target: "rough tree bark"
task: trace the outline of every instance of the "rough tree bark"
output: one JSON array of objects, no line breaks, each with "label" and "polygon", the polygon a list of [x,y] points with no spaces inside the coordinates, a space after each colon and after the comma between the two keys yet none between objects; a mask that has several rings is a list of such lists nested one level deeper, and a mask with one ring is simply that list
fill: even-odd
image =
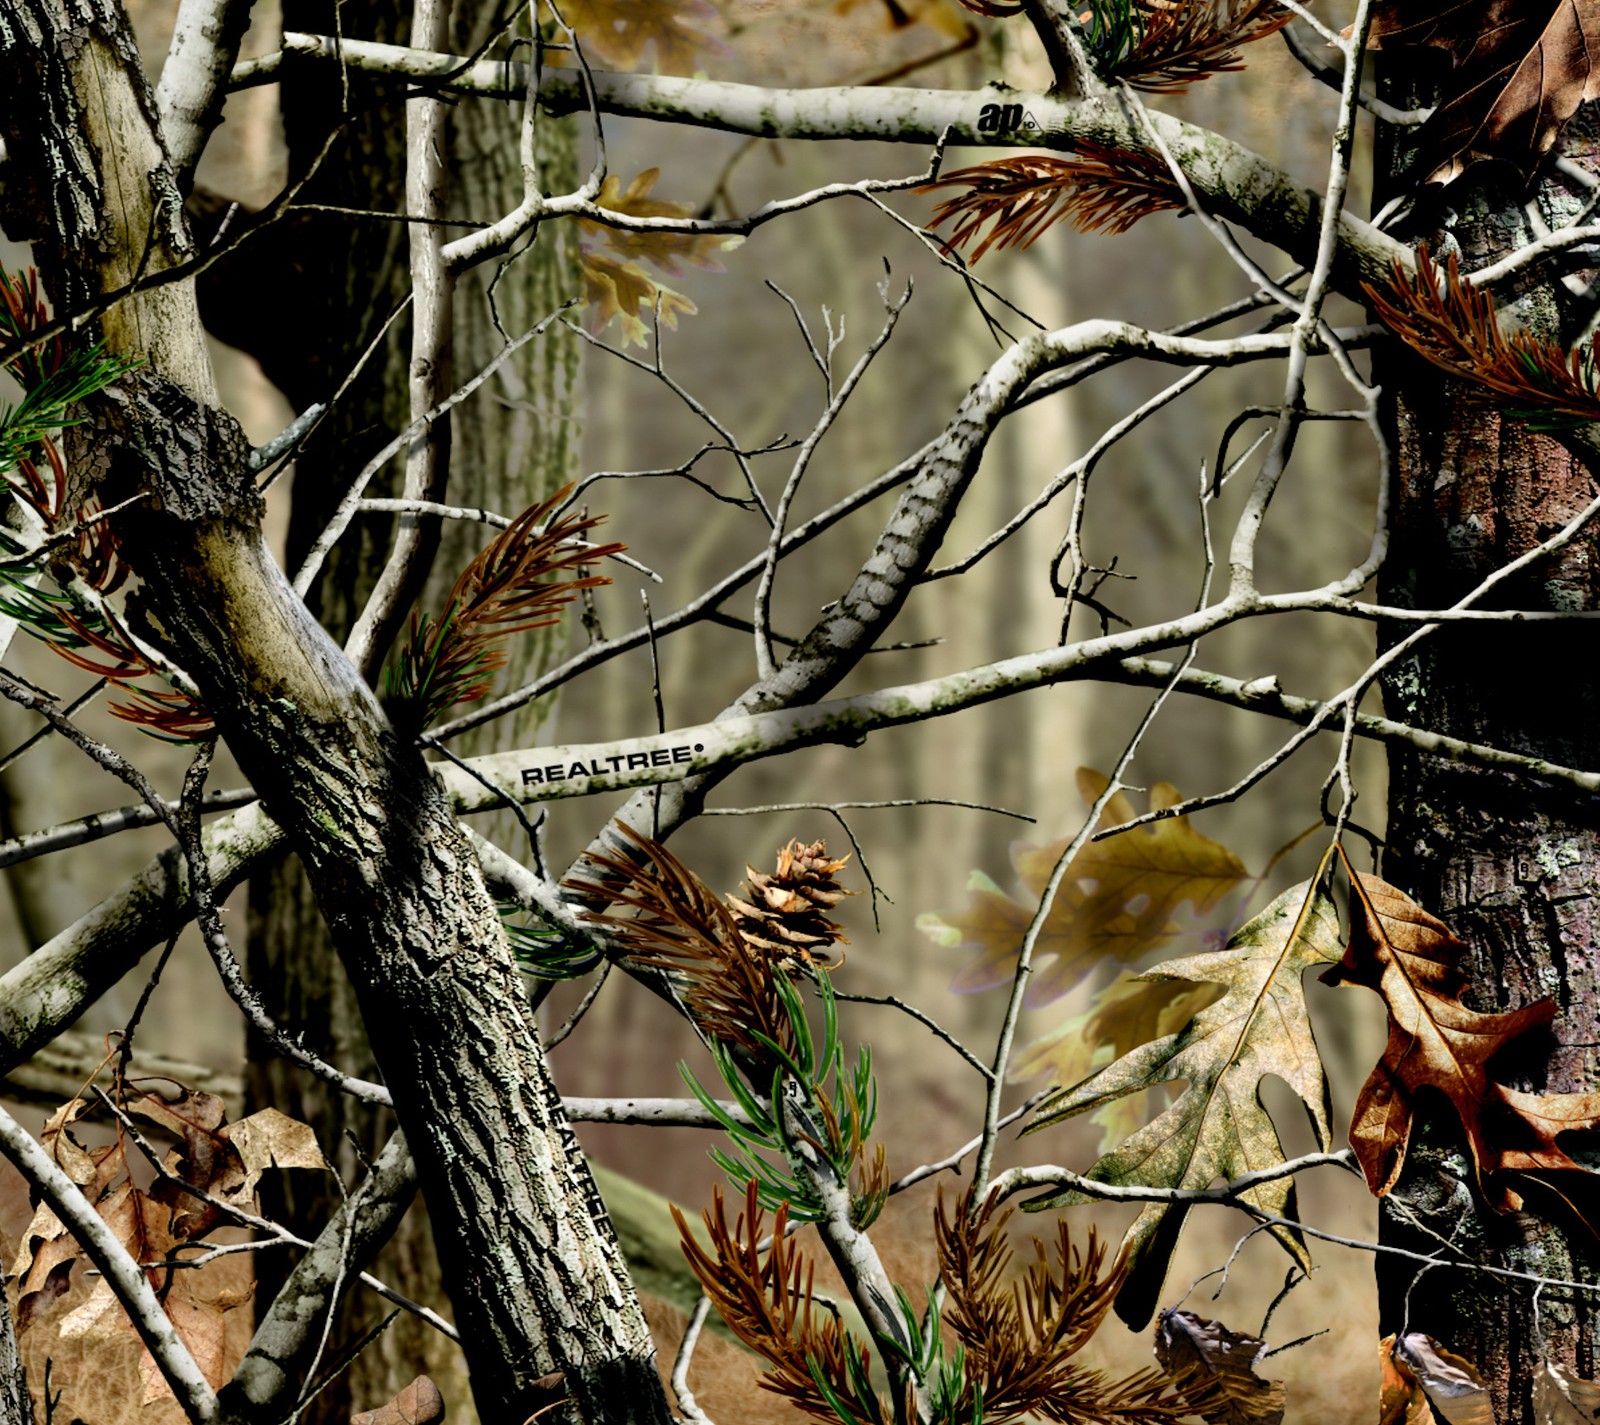
[{"label": "rough tree bark", "polygon": [[[367,686],[289,588],[262,541],[259,504],[238,425],[216,407],[191,284],[179,281],[113,308],[100,323],[111,351],[144,358],[73,442],[74,477],[109,503],[138,498],[114,526],[143,584],[132,617],[194,680],[234,754],[298,849],[362,1008],[419,1169],[484,1417],[519,1421],[552,1402],[550,1372],[558,1372],[585,1421],[666,1421],[669,1416],[642,1315],[592,1180],[577,1151],[535,1037],[494,906],[443,793],[418,754],[395,738]],[[133,276],[170,269],[190,247],[125,19],[115,4],[29,0],[0,14],[0,131],[24,184],[6,218],[36,243],[58,310],[75,309]]]},{"label": "rough tree bark", "polygon": [[[311,331],[282,332],[266,311],[278,284],[262,281],[259,256],[247,249],[200,281],[202,316],[233,343],[254,354],[297,411],[325,399],[357,362],[411,286],[400,225],[322,213],[285,226],[271,259],[309,309],[328,314]],[[560,328],[510,358],[452,435],[451,501],[515,513],[576,476],[578,418],[572,397],[579,339]],[[308,1025],[312,1047],[351,1074],[368,1078],[375,1067],[359,1008],[298,863],[289,857],[251,880],[250,979],[283,1022]],[[404,210],[404,148],[395,90],[349,75],[349,92],[332,72],[284,88],[282,103],[293,173],[310,166],[336,131],[338,143],[304,191],[305,200],[370,211]],[[370,364],[299,454],[288,545],[290,567],[296,566],[339,500],[340,476],[407,421],[406,321],[392,326],[380,358]],[[396,1320],[312,1403],[306,1425],[339,1421],[394,1396],[421,1369],[436,1378],[454,1412],[464,1409],[459,1350],[409,1314]],[[251,1036],[250,1097],[318,1125],[347,1178],[357,1168],[354,1144],[375,1155],[389,1131],[387,1116],[330,1089]],[[452,212],[478,214],[508,210],[518,197],[517,113],[508,105],[472,104],[454,107],[447,128]],[[543,233],[496,286],[495,306],[505,330],[516,336],[547,316],[579,287],[569,225]],[[334,552],[310,599],[335,638],[347,636],[381,566],[393,520],[366,516]],[[418,1206],[387,1245],[380,1275],[412,1300],[437,1302],[441,1289],[424,1210]],[[501,346],[484,289],[493,273],[468,273],[456,308],[455,363],[463,377],[483,367]],[[323,1181],[285,1173],[268,1186],[270,1215],[309,1238],[338,1205]],[[492,532],[484,525],[447,521],[424,606],[441,608],[451,580]],[[339,22],[350,31],[402,43],[408,36],[409,7],[385,2],[341,7]],[[542,704],[518,709],[465,751],[487,751],[531,744],[548,709]],[[559,187],[574,161],[572,121],[546,120],[539,129],[541,165]],[[558,645],[553,630],[515,640],[507,677],[520,683],[548,662]],[[486,3],[459,6],[454,44],[472,53],[490,41],[497,17]],[[357,1292],[347,1297],[336,1340],[358,1340],[387,1313],[380,1302]],[[323,32],[336,24],[333,8],[320,0],[290,0],[285,26]],[[260,1265],[261,1297],[269,1302],[293,1264],[269,1259]],[[514,850],[522,831],[507,814],[504,825],[479,829]],[[396,495],[390,467],[369,489],[372,495]],[[318,261],[331,243],[351,252],[349,264]]]},{"label": "rough tree bark", "polygon": [[[1559,1006],[1554,1039],[1494,1067],[1503,1082],[1539,1091],[1592,1091],[1600,1081],[1600,820],[1593,806],[1520,778],[1391,750],[1389,819],[1383,874],[1447,923],[1466,945],[1471,1007],[1498,1012],[1553,995]],[[1396,456],[1392,545],[1384,576],[1384,602],[1410,607],[1444,608],[1488,574],[1550,536],[1595,497],[1593,471],[1560,444],[1498,414],[1486,397],[1409,356],[1396,354],[1379,377],[1392,393]],[[1414,725],[1585,768],[1600,767],[1600,687],[1595,660],[1583,652],[1592,623],[1460,625],[1439,632],[1392,670],[1383,687],[1388,714]],[[1510,1425],[1532,1425],[1534,1383],[1543,1359],[1553,1359],[1595,1378],[1596,1297],[1547,1288],[1534,1303],[1532,1288],[1463,1271],[1430,1271],[1415,1291],[1416,1264],[1379,1258],[1382,1329],[1424,1331],[1477,1364],[1492,1386],[1496,1418]],[[1422,1253],[1450,1240],[1466,1262],[1479,1261],[1560,1279],[1600,1280],[1600,1255],[1557,1205],[1528,1198],[1529,1215],[1492,1214],[1473,1193],[1459,1124],[1440,1106],[1420,1123],[1403,1180],[1383,1206],[1383,1239]],[[1521,181],[1506,165],[1474,167],[1443,195],[1423,195],[1416,236],[1460,246],[1464,271],[1483,265],[1531,239]],[[1592,532],[1496,591],[1500,606],[1539,609],[1600,609],[1600,536]],[[1528,326],[1574,339],[1566,290],[1546,271],[1517,290],[1514,311]],[[1546,177],[1535,194],[1548,224],[1559,227],[1586,200],[1570,181]],[[1592,111],[1581,111],[1561,142],[1568,156],[1593,155],[1597,126]],[[1445,203],[1457,216],[1447,232],[1440,216]]]}]

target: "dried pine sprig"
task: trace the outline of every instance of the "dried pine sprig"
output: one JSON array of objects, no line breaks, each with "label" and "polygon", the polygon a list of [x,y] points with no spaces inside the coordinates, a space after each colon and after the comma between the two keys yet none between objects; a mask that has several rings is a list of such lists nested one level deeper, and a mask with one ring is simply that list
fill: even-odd
[{"label": "dried pine sprig", "polygon": [[1127,1273],[1122,1255],[1107,1263],[1108,1250],[1091,1227],[1086,1250],[1074,1248],[1064,1219],[1053,1252],[1034,1237],[1034,1256],[1018,1281],[1011,1269],[1013,1252],[1004,1230],[1011,1213],[988,1201],[973,1215],[968,1193],[947,1218],[942,1193],[935,1214],[935,1245],[947,1296],[942,1312],[942,1323],[963,1349],[966,1384],[956,1418],[966,1418],[979,1399],[985,1425],[999,1425],[1031,1413],[1069,1425],[1171,1425],[1204,1410],[1209,1403],[1201,1386],[1153,1367],[1116,1380],[1074,1360],[1102,1324]]},{"label": "dried pine sprig", "polygon": [[873,1387],[870,1376],[871,1356],[867,1348],[852,1339],[834,1313],[814,1309],[813,1297],[814,1266],[793,1238],[786,1237],[787,1208],[778,1206],[771,1230],[771,1243],[763,1260],[764,1215],[754,1182],[747,1187],[744,1210],[730,1227],[720,1189],[713,1189],[713,1206],[702,1215],[712,1245],[709,1252],[696,1240],[679,1208],[672,1206],[686,1259],[713,1305],[739,1340],[768,1362],[769,1371],[759,1383],[814,1418],[860,1425],[886,1425],[893,1415],[888,1403]]},{"label": "dried pine sprig", "polygon": [[[9,533],[0,534],[0,610],[73,664],[109,680],[129,693],[128,701],[112,704],[110,711],[155,736],[181,743],[211,735],[213,723],[186,691],[137,687],[139,680],[164,672],[123,628],[106,600],[124,584],[128,571],[119,556],[115,534],[94,501],[79,509],[70,525],[65,518],[66,469],[53,434],[77,422],[76,406],[138,363],[106,356],[100,346],[73,350],[59,334],[35,348],[18,352],[5,366],[25,392],[19,405],[0,408],[0,478],[35,517],[44,540],[33,544]],[[49,320],[35,271],[13,274],[0,269],[0,336],[22,344]],[[37,588],[39,569],[47,558],[53,561],[60,593]]]},{"label": "dried pine sprig", "polygon": [[1439,269],[1424,247],[1418,249],[1414,278],[1396,264],[1393,288],[1385,293],[1365,284],[1364,289],[1377,317],[1429,362],[1487,388],[1505,403],[1510,413],[1538,429],[1559,430],[1600,421],[1600,395],[1595,394],[1596,368],[1600,361],[1600,336],[1569,353],[1558,344],[1520,327],[1508,333],[1499,323],[1491,295],[1462,281],[1454,252]]},{"label": "dried pine sprig", "polygon": [[1274,34],[1289,22],[1293,14],[1275,0],[1092,0],[1084,24],[1085,44],[1098,75],[1109,83],[1121,82],[1143,91],[1168,94],[1184,92],[1193,83],[1218,73],[1243,69],[1238,52],[1243,46]]},{"label": "dried pine sprig", "polygon": [[582,590],[612,582],[604,576],[557,578],[562,572],[581,568],[624,550],[623,544],[588,545],[580,538],[604,518],[569,516],[544,524],[571,489],[570,485],[522,513],[469,563],[451,590],[444,614],[439,618],[412,612],[409,640],[385,679],[390,717],[405,730],[419,732],[451,707],[486,696],[507,658],[500,645],[509,635],[556,623],[562,609]]},{"label": "dried pine sprig", "polygon": [[958,250],[975,239],[988,222],[994,226],[972,252],[969,260],[977,262],[991,248],[1027,247],[1054,223],[1067,218],[1077,231],[1125,232],[1144,216],[1184,208],[1185,200],[1165,163],[1157,156],[1078,140],[1069,159],[1039,154],[1009,157],[957,170],[919,189],[962,188],[967,191],[940,203],[929,226],[934,230],[950,218],[958,221],[946,245]]},{"label": "dried pine sprig", "polygon": [[779,986],[782,970],[772,958],[749,953],[730,908],[660,843],[619,822],[618,829],[641,852],[641,860],[592,854],[589,859],[602,869],[602,883],[574,879],[563,884],[581,895],[602,897],[635,912],[631,917],[610,912],[586,912],[582,919],[603,927],[637,965],[671,973],[679,980],[687,1009],[706,1035],[736,1046],[760,1061],[770,1062],[772,1045],[791,1058],[796,1048],[794,1027]]}]

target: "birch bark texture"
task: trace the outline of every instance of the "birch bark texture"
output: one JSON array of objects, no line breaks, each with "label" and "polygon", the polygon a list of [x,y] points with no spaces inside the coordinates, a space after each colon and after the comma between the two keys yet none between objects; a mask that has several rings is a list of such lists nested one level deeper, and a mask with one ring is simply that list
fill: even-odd
[{"label": "birch bark texture", "polygon": [[[143,586],[129,617],[194,678],[225,739],[299,852],[369,1026],[433,1212],[437,1242],[484,1418],[521,1421],[567,1394],[561,1414],[594,1422],[665,1422],[669,1416],[648,1333],[617,1245],[542,1058],[498,916],[447,800],[415,749],[401,744],[352,666],[291,590],[261,538],[261,509],[238,424],[216,407],[191,283],[179,280],[116,306],[101,324],[110,351],[145,359],[77,433],[70,452],[75,480],[109,504],[137,498],[115,528]],[[103,0],[27,0],[0,17],[0,133],[27,186],[15,220],[28,224],[58,311],[81,310],[127,282],[134,269],[165,271],[190,248],[147,86],[121,9]]]}]

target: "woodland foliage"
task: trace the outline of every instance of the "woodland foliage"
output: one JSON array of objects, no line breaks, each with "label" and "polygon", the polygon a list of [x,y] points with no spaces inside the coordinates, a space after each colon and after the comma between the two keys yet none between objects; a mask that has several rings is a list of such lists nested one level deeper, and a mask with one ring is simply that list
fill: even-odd
[{"label": "woodland foliage", "polygon": [[[1469,1154],[1466,1189],[1498,1221],[1552,1221],[1588,1240],[1600,1230],[1595,1174],[1579,1145],[1600,1128],[1600,1094],[1513,1087],[1507,1061],[1534,1057],[1562,1012],[1553,996],[1483,1013],[1452,929],[1398,888],[1354,864],[1348,744],[1358,731],[1401,743],[1416,730],[1357,712],[1378,665],[1337,699],[1294,702],[1270,678],[1240,685],[1190,668],[1200,638],[1230,622],[1291,607],[1253,587],[1251,519],[1263,519],[1307,407],[1301,374],[1257,447],[1230,461],[1231,427],[1193,497],[1206,542],[1207,592],[1176,620],[1123,634],[1099,591],[1112,574],[1082,553],[1089,457],[1071,469],[1076,505],[1049,578],[1066,605],[1061,646],[910,688],[834,695],[888,629],[943,542],[991,431],[1032,386],[1131,354],[1099,328],[1009,341],[941,435],[882,488],[915,478],[858,579],[796,640],[775,633],[771,592],[782,563],[834,517],[790,518],[806,463],[891,336],[905,302],[884,282],[882,331],[842,375],[832,313],[822,342],[786,297],[826,397],[813,434],[749,451],[707,419],[737,476],[730,495],[692,473],[700,455],[672,472],[763,521],[735,587],[755,582],[748,620],[699,601],[754,635],[752,688],[717,719],[672,734],[695,758],[681,771],[666,737],[541,751],[562,774],[516,785],[514,761],[450,753],[447,738],[547,689],[497,690],[507,640],[572,619],[627,564],[573,485],[514,514],[457,510],[413,491],[408,516],[480,518],[497,528],[435,608],[409,603],[383,680],[383,728],[408,755],[426,747],[463,809],[635,790],[564,877],[545,865],[541,829],[525,819],[527,858],[481,845],[508,941],[537,1004],[554,984],[613,969],[644,982],[704,1045],[672,1118],[718,1130],[714,1161],[729,1181],[700,1216],[672,1211],[701,1299],[764,1365],[763,1387],[809,1418],[865,1425],[995,1425],[1035,1417],[1076,1425],[1274,1425],[1308,1408],[1266,1374],[1271,1313],[1255,1332],[1192,1311],[1168,1278],[1180,1236],[1197,1211],[1226,1208],[1283,1249],[1290,1290],[1309,1276],[1319,1229],[1302,1218],[1296,1174],[1316,1168],[1357,1174],[1374,1198],[1395,1193],[1423,1104],[1446,1103]],[[861,860],[795,829],[734,893],[719,893],[665,842],[704,800],[704,781],[675,803],[666,784],[823,739],[845,741],[1082,672],[1071,658],[1136,685],[1200,692],[1317,728],[1347,729],[1322,818],[1255,874],[1192,818],[1202,804],[1155,780],[1142,810],[1129,794],[1143,726],[1112,773],[1079,772],[1085,819],[1066,837],[1013,846],[1014,889],[974,871],[964,905],[927,908],[917,923],[959,993],[1005,1001],[997,1048],[982,1059],[912,1007],[985,1081],[981,1136],[950,1159],[896,1180],[881,1139],[874,1054],[841,1029],[844,930]],[[268,1107],[229,1122],[221,1099],[132,1069],[133,1019],[39,1136],[43,1165],[8,1138],[42,1196],[13,1263],[16,1333],[34,1358],[60,1341],[140,1343],[139,1405],[174,1395],[193,1420],[221,1419],[217,1393],[234,1380],[224,1323],[250,1296],[213,1287],[225,1226],[285,1245],[256,1196],[266,1171],[329,1172],[314,1130]],[[111,691],[113,714],[149,735],[198,750],[176,804],[10,673],[0,685],[141,795],[123,822],[163,820],[179,843],[195,914],[216,918],[199,802],[219,724],[175,640],[127,602],[141,565],[111,507],[70,480],[64,433],[103,414],[126,415],[161,373],[75,333],[86,317],[52,311],[32,271],[0,279],[0,359],[21,393],[0,415],[0,471],[14,499],[0,543],[0,614]],[[890,24],[923,23],[965,43],[977,25],[1033,27],[1059,72],[1039,106],[1093,101],[1131,117],[1116,143],[1067,132],[1035,152],[844,190],[884,208],[881,191],[909,192],[920,241],[978,294],[977,262],[1032,245],[1058,224],[1114,234],[1174,212],[1218,225],[1198,184],[1142,103],[1237,69],[1300,14],[1275,0],[1097,0],[1071,13],[1025,0],[964,0],[972,16],[889,4]],[[1486,0],[1420,7],[1376,0],[1343,38],[1352,75],[1363,52],[1440,51],[1441,96],[1413,133],[1415,183],[1445,184],[1485,159],[1534,176],[1581,103],[1600,94],[1588,57],[1600,39],[1600,6]],[[647,369],[704,415],[663,368],[659,335],[699,309],[665,280],[748,260],[754,243],[729,256],[775,209],[720,220],[657,192],[662,170],[610,173],[598,143],[592,179],[571,198],[528,191],[529,221],[495,255],[557,220],[576,223],[582,331]],[[1386,333],[1509,417],[1584,445],[1600,420],[1600,342],[1514,325],[1490,283],[1371,228],[1370,245],[1394,260],[1388,284],[1353,283]],[[659,76],[696,76],[727,54],[718,9],[702,0],[583,0],[541,12],[528,88],[537,94],[546,64],[592,107],[639,80],[659,108],[694,98]],[[1210,367],[1280,354],[1297,373],[1316,351],[1343,362],[1380,331],[1335,331],[1319,312],[1341,237],[1332,213],[1291,297],[1262,275],[1244,309],[1280,300],[1283,317],[1240,339],[1143,332],[1136,352]],[[1491,1386],[1451,1345],[1407,1329],[1375,1343],[1380,1421],[1492,1425]],[[1377,995],[1389,1032],[1349,1115],[1337,1112],[1306,997],[1307,975]],[[870,1235],[892,1194],[957,1167],[971,1177],[926,1213],[936,1276],[894,1281]],[[1003,1118],[1028,1134],[1092,1114],[1101,1146],[1088,1165],[995,1168],[1004,1093],[1020,1081],[1040,1090]],[[1212,520],[1226,485],[1269,440],[1230,555],[1230,591],[1212,600]],[[1600,1389],[1553,1358],[1539,1361],[1535,1407],[1549,1423],[1600,1417]],[[1155,1364],[1121,1375],[1097,1365],[1093,1340],[1112,1315],[1149,1336]],[[425,1378],[359,1419],[374,1425],[442,1419],[440,1392]],[[1593,776],[1502,749],[1450,746],[1447,754],[1588,788]],[[1309,1124],[1315,1151],[1292,1159],[1262,1086],[1287,1084]],[[1121,1242],[1073,1228],[1066,1210],[1097,1199],[1138,1205]],[[1376,563],[1303,599],[1299,609],[1361,616]],[[281,1413],[293,1416],[343,1365],[317,1342]],[[259,1032],[308,1061],[239,984],[232,989]],[[1012,1044],[1022,1009],[1061,1016],[1030,1044]],[[624,649],[597,635],[554,683]],[[1021,1246],[1011,1202],[1055,1217]],[[848,1304],[823,1299],[817,1250],[842,1278]],[[323,1077],[380,1101],[394,1093],[311,1063]],[[1312,874],[1286,885],[1285,866],[1299,847],[1320,855]],[[1071,484],[1065,477],[982,551],[994,548]],[[757,455],[794,462],[765,489],[750,470]],[[554,1371],[540,1385],[558,1410],[574,1381]],[[102,1273],[72,1309],[51,1311],[87,1274]],[[87,824],[60,830],[56,844],[110,833]],[[425,399],[404,445],[442,413]],[[1376,391],[1354,376],[1366,415],[1376,427]],[[251,454],[252,481],[283,452]],[[637,646],[657,647],[650,606]],[[1184,663],[1144,660],[1182,643]],[[339,1291],[363,1268],[340,1257]],[[679,1379],[682,1414],[705,1419]],[[1072,640],[1074,609],[1098,627]]]}]

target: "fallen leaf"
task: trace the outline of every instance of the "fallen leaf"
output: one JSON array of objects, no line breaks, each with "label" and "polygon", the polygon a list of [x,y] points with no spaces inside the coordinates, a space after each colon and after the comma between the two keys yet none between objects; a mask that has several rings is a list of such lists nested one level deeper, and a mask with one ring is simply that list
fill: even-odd
[{"label": "fallen leaf", "polygon": [[1395,1336],[1388,1336],[1380,1342],[1380,1425],[1439,1425],[1420,1383],[1409,1367],[1394,1358]]},{"label": "fallen leaf", "polygon": [[1595,0],[1464,0],[1426,5],[1380,0],[1374,7],[1368,45],[1384,49],[1425,46],[1446,50],[1452,63],[1434,112],[1416,135],[1424,179],[1431,182],[1451,182],[1476,160],[1499,159],[1514,165],[1526,180],[1531,177],[1581,103],[1600,96],[1600,74],[1592,60],[1600,50],[1600,4]]},{"label": "fallen leaf", "polygon": [[[215,1387],[221,1387],[229,1377],[226,1368],[226,1314],[251,1300],[253,1287],[232,1291],[218,1289],[202,1268],[172,1272],[162,1299],[164,1309],[205,1378]],[[143,1404],[170,1397],[172,1390],[147,1349],[140,1358],[140,1372],[144,1387]]]},{"label": "fallen leaf", "polygon": [[422,1375],[415,1379],[389,1402],[375,1410],[355,1413],[351,1418],[351,1425],[440,1425],[445,1416],[445,1403],[439,1389],[429,1377]]},{"label": "fallen leaf", "polygon": [[[1033,1009],[1065,995],[1102,961],[1132,962],[1169,944],[1186,929],[1175,917],[1185,901],[1200,915],[1211,913],[1248,874],[1233,852],[1199,832],[1182,817],[1148,823],[1104,840],[1085,843],[1068,867],[1037,940],[1026,1005]],[[1014,844],[1011,857],[1029,900],[1016,902],[980,872],[969,881],[969,906],[965,912],[932,912],[917,917],[918,928],[942,946],[978,948],[982,953],[953,979],[952,990],[969,993],[1011,983],[1025,932],[1052,871],[1069,842],[1064,840],[1045,846]],[[1112,827],[1137,815],[1126,795],[1119,791],[1106,805],[1101,824]],[[1108,780],[1090,769],[1080,769],[1077,782],[1087,805],[1104,791]],[[1158,782],[1150,790],[1150,806],[1157,810],[1176,805],[1182,798],[1172,785]]]},{"label": "fallen leaf", "polygon": [[234,1199],[251,1200],[262,1173],[271,1168],[327,1170],[329,1166],[309,1124],[291,1118],[274,1108],[268,1107],[222,1129],[219,1134],[237,1153],[243,1168],[241,1181],[228,1184],[228,1196]]},{"label": "fallen leaf", "polygon": [[1443,1348],[1430,1336],[1415,1332],[1385,1339],[1390,1365],[1401,1377],[1408,1376],[1419,1384],[1436,1413],[1449,1425],[1495,1425],[1487,1385],[1469,1361]]},{"label": "fallen leaf", "polygon": [[1536,1184],[1554,1195],[1594,1229],[1594,1200],[1600,1179],[1558,1147],[1557,1135],[1600,1125],[1600,1094],[1534,1094],[1508,1088],[1490,1079],[1486,1066],[1507,1045],[1551,1024],[1556,1008],[1549,998],[1503,1014],[1480,1014],[1459,1002],[1468,982],[1458,963],[1464,948],[1443,923],[1379,878],[1358,874],[1351,879],[1351,935],[1342,961],[1323,975],[1324,982],[1355,984],[1377,991],[1387,1003],[1390,1029],[1386,1049],[1360,1092],[1351,1127],[1351,1142],[1372,1193],[1381,1197],[1391,1191],[1402,1169],[1412,1127],[1416,1092],[1427,1087],[1445,1095],[1460,1117],[1483,1196],[1500,1212],[1522,1207],[1515,1187]]},{"label": "fallen leaf", "polygon": [[[1187,1088],[1169,1108],[1099,1159],[1087,1176],[1104,1183],[1195,1190],[1284,1162],[1281,1140],[1260,1098],[1261,1081],[1270,1074],[1283,1079],[1305,1104],[1319,1148],[1331,1146],[1328,1090],[1301,986],[1304,970],[1336,961],[1341,933],[1332,902],[1316,881],[1307,881],[1287,891],[1236,933],[1224,950],[1166,962],[1148,977],[1222,986],[1223,996],[1200,1012],[1179,1032],[1145,1044],[1069,1090],[1044,1101],[1029,1132],[1159,1084],[1186,1080]],[[1117,1302],[1118,1315],[1137,1329],[1150,1319],[1188,1205],[1154,1203],[1143,1208],[1124,1241],[1131,1270]],[[1249,1189],[1243,1196],[1260,1210],[1293,1220],[1298,1210],[1293,1180],[1287,1176]],[[1302,1238],[1293,1228],[1277,1227],[1271,1231],[1303,1267],[1310,1263]],[[1025,1204],[1033,1210],[1086,1200],[1070,1192]]]},{"label": "fallen leaf", "polygon": [[1545,1361],[1534,1379],[1533,1404],[1537,1425],[1593,1425],[1600,1420],[1600,1385],[1571,1375],[1558,1363]]},{"label": "fallen leaf", "polygon": [[1267,1349],[1263,1341],[1183,1310],[1163,1311],[1156,1333],[1155,1356],[1174,1376],[1190,1370],[1200,1384],[1211,1386],[1211,1403],[1198,1411],[1209,1425],[1281,1425],[1286,1407],[1286,1392],[1283,1383],[1265,1381],[1253,1369]]},{"label": "fallen leaf", "polygon": [[[1025,1081],[1048,1072],[1056,1086],[1070,1089],[1101,1066],[1154,1039],[1177,1033],[1201,1010],[1224,994],[1222,986],[1173,980],[1152,980],[1125,974],[1097,994],[1092,1008],[1018,1050],[1008,1076],[1012,1082]],[[1144,1101],[1136,1094],[1104,1104],[1092,1114],[1102,1133],[1101,1152],[1135,1130],[1144,1119]]]}]

